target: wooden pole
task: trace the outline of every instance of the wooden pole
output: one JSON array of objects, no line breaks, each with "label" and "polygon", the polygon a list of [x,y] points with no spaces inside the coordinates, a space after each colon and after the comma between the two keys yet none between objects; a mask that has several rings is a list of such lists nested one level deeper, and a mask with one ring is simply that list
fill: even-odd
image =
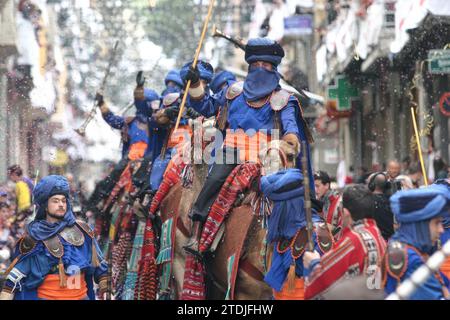
[{"label": "wooden pole", "polygon": [[412,106],[411,108],[411,112],[412,118],[415,134],[419,157],[421,165],[422,172],[424,179],[425,186],[428,186],[428,177],[427,177],[425,168],[422,154],[422,150],[420,142],[419,132],[418,131],[417,124],[415,116],[414,108]]},{"label": "wooden pole", "polygon": [[[194,60],[192,64],[192,68],[193,66],[194,70],[197,64],[200,53],[210,19],[212,15],[212,11],[214,4],[214,0],[210,0],[207,17],[206,18],[204,22],[203,28],[199,42],[195,53]],[[191,81],[189,80],[186,85],[179,112],[175,127],[174,132],[178,129],[179,123],[184,110],[185,105],[189,89],[191,85]]]}]

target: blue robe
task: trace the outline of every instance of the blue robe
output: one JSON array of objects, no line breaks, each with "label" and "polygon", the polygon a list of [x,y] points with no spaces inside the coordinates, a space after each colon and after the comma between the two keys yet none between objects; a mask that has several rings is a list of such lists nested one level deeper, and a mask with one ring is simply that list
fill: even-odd
[{"label": "blue robe", "polygon": [[[15,288],[15,300],[37,300],[37,288],[41,285],[45,278],[52,268],[58,265],[59,260],[49,253],[43,242],[38,241],[34,249],[22,256],[14,267],[26,276],[20,282],[15,285],[9,278],[6,282],[5,285],[11,288]],[[82,230],[85,239],[84,244],[79,247],[74,246],[63,239],[59,237],[64,248],[64,254],[62,258],[67,275],[74,274],[77,269],[85,273],[85,278],[88,290],[87,294],[90,300],[95,300],[95,296],[93,288],[93,282],[98,282],[100,277],[107,274],[107,264],[99,252],[101,252],[96,240],[94,240]],[[101,262],[99,267],[93,267],[91,263],[92,253],[92,240],[95,244],[98,256],[98,260]],[[17,245],[14,257],[19,256],[19,250]]]},{"label": "blue robe", "polygon": [[[228,115],[227,117],[229,126],[228,129],[235,130],[241,129],[245,131],[250,130],[266,130],[269,135],[274,128],[274,112],[268,102],[260,108],[253,108],[247,102],[243,93],[229,102]],[[307,141],[306,135],[301,118],[301,111],[297,99],[293,96],[291,96],[286,106],[279,112],[282,131],[282,136],[291,133],[297,135],[300,141]],[[189,95],[188,100],[189,105],[195,110],[206,117],[216,116],[220,108],[226,104],[226,93],[229,86],[225,86],[218,94],[210,95],[207,91],[201,100],[192,99]],[[314,195],[314,183],[309,143],[307,142],[307,161],[309,172],[309,177],[311,194]],[[296,160],[297,168],[301,169],[301,161],[302,151]]]},{"label": "blue robe", "polygon": [[[429,277],[425,283],[416,289],[416,290],[410,297],[411,300],[440,300],[445,298],[442,291],[442,285],[436,276],[434,274]],[[422,258],[417,252],[410,248],[407,249],[408,261],[408,265],[406,271],[400,279],[402,283],[406,279],[410,278],[417,269],[425,263]],[[397,280],[387,273],[387,279],[385,289],[385,293],[388,295],[395,292],[398,284]],[[446,287],[449,288],[449,281],[441,271],[440,274]]]},{"label": "blue robe", "polygon": [[[150,118],[140,114],[137,114],[135,118],[128,125],[128,142],[123,141],[122,152],[122,157],[126,156],[129,150],[131,145],[138,142],[145,142],[148,146],[145,152],[144,156],[146,156],[152,152],[152,147],[153,147],[150,143],[151,139],[150,138],[149,129],[148,129],[151,125]],[[103,115],[104,120],[114,129],[122,129],[125,125],[125,117],[118,116],[109,111]]]}]

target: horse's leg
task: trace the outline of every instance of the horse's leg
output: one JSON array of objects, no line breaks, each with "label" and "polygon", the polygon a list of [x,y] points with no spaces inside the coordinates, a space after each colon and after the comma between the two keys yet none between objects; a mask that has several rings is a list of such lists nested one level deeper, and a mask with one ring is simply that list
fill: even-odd
[{"label": "horse's leg", "polygon": [[[239,268],[236,280],[234,296],[235,300],[246,300],[250,299],[263,300],[267,300],[271,298],[272,294],[271,288],[263,281],[256,279],[241,268]],[[261,251],[263,248],[266,231],[260,227],[260,222],[256,221],[256,223],[249,229],[249,233],[255,233],[246,236],[250,236],[249,240],[246,246],[245,259],[263,274],[263,258],[261,255]],[[241,262],[243,258],[241,254]]]}]

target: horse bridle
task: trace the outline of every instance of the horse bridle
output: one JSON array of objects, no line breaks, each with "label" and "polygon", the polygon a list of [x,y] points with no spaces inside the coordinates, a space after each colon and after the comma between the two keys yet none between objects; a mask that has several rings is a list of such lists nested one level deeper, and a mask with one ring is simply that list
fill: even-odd
[{"label": "horse bridle", "polygon": [[271,150],[277,150],[282,162],[283,168],[286,169],[287,167],[287,157],[285,152],[279,147],[274,147],[272,146],[268,148],[265,155],[263,163],[265,163],[267,156]]}]

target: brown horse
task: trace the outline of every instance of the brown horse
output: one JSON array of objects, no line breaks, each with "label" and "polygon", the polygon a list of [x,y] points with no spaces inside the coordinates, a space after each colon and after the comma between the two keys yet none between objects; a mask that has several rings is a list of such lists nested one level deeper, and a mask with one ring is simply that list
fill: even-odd
[{"label": "brown horse", "polygon": [[[269,300],[272,295],[272,289],[262,280],[265,272],[266,257],[264,240],[267,232],[262,225],[263,217],[254,214],[251,204],[256,198],[258,192],[253,191],[247,193],[241,204],[235,206],[224,223],[223,236],[218,235],[219,241],[214,252],[207,258],[206,263],[211,284],[207,291],[207,299],[224,299],[228,285],[227,280],[227,261],[230,254],[236,251],[240,252],[239,263],[234,290],[234,299],[239,300],[253,299],[258,300]],[[160,208],[160,214],[164,221],[167,216],[177,216],[175,241],[174,246],[173,274],[175,297],[180,298],[183,285],[186,254],[183,248],[188,242],[191,231],[191,221],[188,214],[202,187],[207,174],[207,165],[193,165],[193,182],[190,188],[185,188],[179,183],[174,186],[162,202]],[[262,162],[267,171],[273,171],[274,162],[281,161],[280,153],[270,151],[269,156],[274,161]],[[272,142],[270,150],[281,148]],[[270,162],[270,169],[265,165]]]}]

